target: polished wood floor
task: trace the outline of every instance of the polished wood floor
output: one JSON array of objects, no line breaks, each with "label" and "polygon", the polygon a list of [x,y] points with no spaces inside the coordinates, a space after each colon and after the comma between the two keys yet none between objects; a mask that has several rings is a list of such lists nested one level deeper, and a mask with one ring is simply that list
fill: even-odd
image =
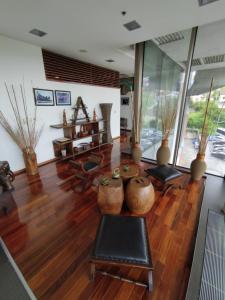
[{"label": "polished wood floor", "polygon": [[[97,227],[101,216],[96,203],[96,191],[91,188],[83,194],[78,194],[72,190],[70,181],[63,186],[59,186],[58,183],[73,173],[68,163],[50,163],[40,168],[40,176],[29,180],[25,174],[18,175],[14,183],[15,191],[11,194],[6,194],[0,198],[1,203],[7,203],[9,211],[8,215],[0,214],[0,234],[36,296],[40,299],[78,299],[82,300],[89,299],[115,299],[119,300],[134,299],[179,300],[184,299],[191,265],[196,231],[201,203],[201,196],[204,185],[203,181],[196,183],[189,182],[189,175],[185,175],[186,190],[170,190],[165,197],[160,197],[157,191],[156,196],[156,201],[153,208],[147,216],[147,220],[154,267],[154,291],[149,295],[144,288],[140,287],[101,275],[97,275],[95,282],[91,283],[88,276],[89,269],[88,260],[95,236]],[[111,170],[122,162],[127,162],[128,158],[120,158],[120,144],[117,139],[113,147],[104,148],[106,166],[101,170],[102,174]],[[126,269],[120,270],[114,267],[112,271],[124,274],[134,279],[144,280],[146,274],[142,271],[134,269]],[[149,165],[141,162],[140,167],[142,171]]]}]

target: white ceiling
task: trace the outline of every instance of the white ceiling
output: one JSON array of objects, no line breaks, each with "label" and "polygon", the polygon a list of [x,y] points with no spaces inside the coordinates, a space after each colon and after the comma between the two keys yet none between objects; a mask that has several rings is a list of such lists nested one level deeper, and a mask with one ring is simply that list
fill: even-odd
[{"label": "white ceiling", "polygon": [[[132,53],[127,46],[162,35],[223,19],[225,10],[225,0],[220,0],[200,8],[197,0],[100,0],[0,0],[0,33],[9,37],[28,42],[58,53],[85,61],[117,70],[123,73],[131,75],[133,73],[134,59]],[[135,19],[142,27],[132,32],[127,31],[122,25]],[[49,33],[41,38],[33,36],[28,32],[34,27]],[[114,59],[115,63],[108,63],[104,61],[109,58]],[[78,49],[87,49],[88,53],[80,53]],[[127,11],[126,17],[120,14],[123,10]]]}]

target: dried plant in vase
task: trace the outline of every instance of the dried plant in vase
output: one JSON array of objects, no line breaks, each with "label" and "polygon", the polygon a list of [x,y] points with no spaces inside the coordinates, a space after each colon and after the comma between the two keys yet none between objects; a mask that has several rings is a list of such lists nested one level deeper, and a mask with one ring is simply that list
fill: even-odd
[{"label": "dried plant in vase", "polygon": [[13,124],[10,123],[1,110],[0,113],[0,123],[12,139],[22,151],[27,173],[29,175],[36,175],[38,172],[37,161],[36,157],[35,148],[38,142],[44,126],[37,128],[37,121],[36,117],[37,113],[36,106],[33,117],[30,117],[27,106],[26,97],[23,85],[20,85],[20,99],[16,94],[15,88],[12,84],[10,89],[5,82],[6,90],[13,113],[15,119],[15,123]]},{"label": "dried plant in vase", "polygon": [[161,120],[162,136],[162,140],[161,145],[158,150],[156,155],[158,165],[167,165],[169,161],[170,157],[170,150],[168,144],[168,139],[171,132],[174,127],[175,119],[176,119],[177,105],[177,100],[174,98],[169,97],[165,96],[164,98],[160,98],[160,104]]},{"label": "dried plant in vase", "polygon": [[[217,122],[213,122],[210,115],[210,100],[212,91],[213,83],[213,77],[211,81],[211,82],[208,96],[206,104],[206,106],[203,123],[200,139],[199,149],[197,155],[196,159],[193,160],[191,164],[191,179],[194,180],[200,180],[204,174],[206,170],[207,166],[204,159],[205,159],[205,154],[207,146],[208,140],[209,135],[211,134],[213,125]],[[221,109],[222,110],[223,106]]]}]

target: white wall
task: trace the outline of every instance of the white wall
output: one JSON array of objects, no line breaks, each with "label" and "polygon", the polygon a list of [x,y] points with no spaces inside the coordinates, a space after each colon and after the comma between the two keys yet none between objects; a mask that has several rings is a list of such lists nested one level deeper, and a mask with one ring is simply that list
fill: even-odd
[{"label": "white wall", "polygon": [[[109,88],[86,85],[54,82],[45,80],[45,75],[43,62],[41,48],[25,43],[4,37],[0,35],[0,108],[10,121],[14,123],[13,115],[10,106],[6,91],[4,86],[4,82],[15,85],[17,92],[19,91],[19,84],[24,82],[29,110],[31,113],[34,108],[34,100],[32,88],[38,88],[64,90],[71,91],[72,107],[74,105],[78,96],[81,96],[88,107],[88,112],[91,118],[95,107],[98,118],[101,117],[99,103],[113,103],[111,118],[111,123],[112,137],[118,137],[120,134],[120,90],[115,88]],[[37,120],[39,125],[44,123],[44,130],[36,150],[37,154],[38,163],[46,161],[54,157],[52,140],[63,136],[63,131],[51,128],[48,125],[62,123],[62,117],[63,109],[65,109],[67,114],[68,119],[72,114],[72,110],[70,106],[48,106],[43,107],[39,106],[37,109]],[[11,139],[0,125],[0,160],[8,160],[13,171],[24,169],[24,163],[22,157],[21,151]]]}]

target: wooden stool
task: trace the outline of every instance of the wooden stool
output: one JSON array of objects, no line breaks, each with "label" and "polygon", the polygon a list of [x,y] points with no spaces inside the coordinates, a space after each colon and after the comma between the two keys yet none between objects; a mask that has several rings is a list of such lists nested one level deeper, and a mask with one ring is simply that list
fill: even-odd
[{"label": "wooden stool", "polygon": [[138,176],[140,177],[135,177],[130,180],[126,188],[126,203],[130,211],[135,214],[145,214],[149,212],[149,211],[152,207],[155,201],[155,194],[153,186],[151,182],[148,178]]},{"label": "wooden stool", "polygon": [[[142,286],[147,287],[150,292],[153,288],[152,270],[153,269],[148,237],[146,222],[145,218],[128,216],[120,216],[104,215],[101,220],[97,233],[94,248],[90,259],[91,267],[90,279],[94,281],[95,271],[99,272],[104,275],[105,275]],[[137,268],[141,268],[146,270],[148,275],[147,278],[147,283],[138,282],[113,274],[99,270],[95,270],[96,264],[114,265],[124,267],[122,266]]]},{"label": "wooden stool", "polygon": [[100,182],[98,189],[98,196],[97,201],[102,214],[120,214],[122,207],[124,199],[123,183],[121,179],[116,179],[108,178],[109,182],[107,185],[102,185]]}]

